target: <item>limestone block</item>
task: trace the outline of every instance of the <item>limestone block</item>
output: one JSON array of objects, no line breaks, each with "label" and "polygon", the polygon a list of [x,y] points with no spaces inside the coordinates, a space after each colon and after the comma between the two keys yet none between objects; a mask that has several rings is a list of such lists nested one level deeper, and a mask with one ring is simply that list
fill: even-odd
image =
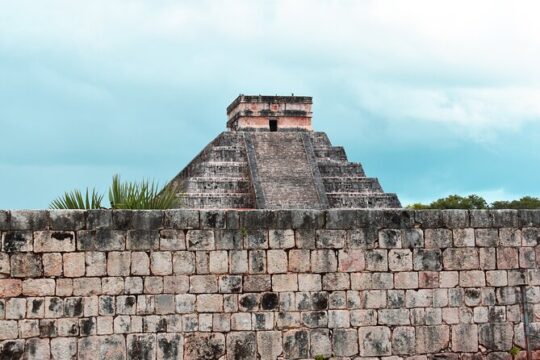
[{"label": "limestone block", "polygon": [[65,210],[56,209],[52,210],[49,210],[49,223],[50,229],[55,230],[80,230],[86,227],[85,213],[87,213],[83,210]]},{"label": "limestone block", "polygon": [[424,229],[425,243],[425,247],[428,249],[442,249],[447,248],[452,246],[452,231],[448,229],[437,228],[433,229]]},{"label": "limestone block", "polygon": [[309,332],[306,330],[291,330],[283,333],[283,347],[285,358],[290,359],[304,359],[309,357]]},{"label": "limestone block", "polygon": [[196,273],[199,274],[206,274],[210,273],[209,268],[209,252],[205,251],[196,251],[195,254],[195,263]]},{"label": "limestone block", "polygon": [[442,222],[444,227],[451,229],[460,228],[465,228],[470,226],[469,215],[469,210],[441,210],[440,213]]},{"label": "limestone block", "polygon": [[390,308],[397,308],[395,309],[404,308],[405,306],[405,291],[403,290],[388,290],[387,293],[387,307]]},{"label": "limestone block", "polygon": [[366,262],[366,269],[369,271],[388,271],[388,258],[386,250],[366,250],[365,254]]},{"label": "limestone block", "polygon": [[159,232],[159,240],[160,242],[159,249],[163,251],[168,251],[185,250],[186,248],[185,235],[183,231],[179,230],[164,229]]},{"label": "limestone block", "polygon": [[448,304],[448,290],[446,289],[434,289],[433,292],[433,306],[439,308],[446,307]]},{"label": "limestone block", "polygon": [[499,231],[499,238],[500,246],[509,247],[518,247],[522,245],[523,237],[521,229],[509,228],[500,228]]},{"label": "limestone block", "polygon": [[236,359],[257,360],[257,344],[255,332],[232,332],[227,335],[227,359]]},{"label": "limestone block", "polygon": [[224,273],[228,273],[228,255],[227,251],[211,251],[209,254],[209,271],[214,274]]},{"label": "limestone block", "polygon": [[394,354],[405,355],[410,355],[415,353],[415,331],[414,327],[399,326],[401,327],[395,327],[392,333],[392,351]]},{"label": "limestone block", "polygon": [[239,295],[238,302],[240,311],[255,311],[259,309],[259,303],[260,295],[258,294],[252,294],[247,293]]},{"label": "limestone block", "polygon": [[252,324],[253,330],[261,331],[262,330],[273,330],[274,328],[274,313],[272,312],[258,312],[252,314]]},{"label": "limestone block", "polygon": [[346,250],[339,250],[338,254],[339,266],[339,271],[344,272],[357,272],[365,270],[365,265],[364,250],[356,249],[348,249]]},{"label": "limestone block", "polygon": [[44,316],[44,299],[42,298],[27,298],[27,302],[26,317],[29,318],[43,318]]},{"label": "limestone block", "polygon": [[239,313],[233,313],[231,316],[231,330],[241,331],[250,330],[252,329],[252,326],[251,313],[241,312]]},{"label": "limestone block", "polygon": [[126,248],[130,250],[155,250],[159,249],[159,232],[152,230],[128,230],[127,235]]},{"label": "limestone block", "polygon": [[390,355],[392,350],[391,347],[391,332],[388,327],[378,326],[362,327],[358,329],[358,335],[360,347],[360,354],[362,357],[373,356],[383,356]]},{"label": "limestone block", "polygon": [[164,211],[164,216],[163,225],[165,228],[180,229],[195,229],[199,228],[200,224],[200,220],[199,211],[195,210],[177,209],[173,209]]},{"label": "limestone block", "polygon": [[34,252],[70,252],[75,251],[76,244],[75,239],[75,233],[71,231],[35,231],[34,234]]},{"label": "limestone block", "polygon": [[267,250],[267,269],[268,273],[272,274],[279,273],[286,273],[288,269],[287,253],[283,250]]},{"label": "limestone block", "polygon": [[49,215],[48,211],[38,210],[11,210],[10,213],[10,229],[15,230],[27,230],[40,229],[47,228],[49,221]]},{"label": "limestone block", "polygon": [[445,288],[451,288],[457,286],[459,282],[459,272],[455,271],[441,271],[439,274],[439,281],[440,287]]},{"label": "limestone block", "polygon": [[[106,276],[106,254],[103,252],[86,252],[85,260],[86,266],[86,276]],[[44,260],[45,263],[45,257]]]},{"label": "limestone block", "polygon": [[195,311],[196,300],[196,296],[191,294],[180,294],[175,296],[176,306],[176,312],[179,313],[191,313]]},{"label": "limestone block", "polygon": [[57,324],[58,322],[58,335],[61,336],[77,336],[79,335],[79,331],[78,320],[74,318],[59,318]]},{"label": "limestone block", "polygon": [[387,272],[382,273],[378,272],[379,273],[373,273],[372,276],[372,289],[392,289],[394,286],[394,275],[391,273],[385,273]]},{"label": "limestone block", "polygon": [[316,273],[320,273],[335,272],[337,269],[337,261],[335,253],[333,250],[315,250],[311,252],[311,267],[312,271]]},{"label": "limestone block", "polygon": [[202,229],[224,229],[226,224],[225,212],[220,210],[200,210],[200,225]]},{"label": "limestone block", "polygon": [[479,248],[479,263],[480,269],[485,270],[496,269],[496,249],[494,248],[490,248],[482,247],[484,248]]},{"label": "limestone block", "polygon": [[371,279],[371,274],[369,273],[352,273],[350,274],[351,280],[351,289],[354,290],[360,290],[371,289],[372,284]]},{"label": "limestone block", "polygon": [[128,251],[122,252],[113,251],[108,253],[107,262],[107,272],[109,276],[130,276],[130,270],[131,252]]},{"label": "limestone block", "polygon": [[328,327],[331,328],[348,328],[350,325],[350,315],[348,310],[328,310]]},{"label": "limestone block", "polygon": [[249,273],[254,274],[261,273],[265,273],[267,264],[266,261],[266,251],[262,250],[253,250],[249,251]]},{"label": "limestone block", "polygon": [[406,308],[423,307],[428,307],[432,306],[433,300],[433,290],[429,289],[421,289],[417,290],[406,290]]},{"label": "limestone block", "polygon": [[3,246],[2,248],[4,252],[8,253],[21,252],[29,252],[33,251],[33,233],[30,231],[13,231],[3,233],[1,237]]},{"label": "limestone block", "polygon": [[475,229],[475,233],[476,245],[480,247],[497,247],[499,243],[499,236],[498,229],[489,228],[487,229]]},{"label": "limestone block", "polygon": [[277,292],[290,291],[298,291],[298,278],[297,274],[277,274],[272,276],[272,290]]},{"label": "limestone block", "polygon": [[64,360],[75,359],[77,355],[77,338],[54,338],[50,340],[51,354],[52,359],[57,360]]},{"label": "limestone block", "polygon": [[480,344],[490,350],[495,350],[508,351],[512,347],[512,343],[514,332],[511,324],[507,323],[488,323],[478,325],[479,331],[479,336],[478,340]]},{"label": "limestone block", "polygon": [[413,266],[412,261],[412,254],[411,250],[407,249],[393,249],[389,251],[388,256],[389,269],[392,271],[408,271],[412,270]]},{"label": "limestone block", "polygon": [[0,279],[0,298],[6,298],[19,296],[22,292],[22,281],[17,279]]},{"label": "limestone block", "polygon": [[454,229],[453,232],[453,242],[455,247],[474,247],[475,245],[475,230],[472,228],[464,228],[462,229]]},{"label": "limestone block", "polygon": [[96,230],[82,230],[77,232],[77,249],[87,251],[120,251],[125,249],[126,238],[125,231],[105,229],[100,229]]},{"label": "limestone block", "polygon": [[157,346],[157,360],[174,360],[183,358],[183,336],[177,333],[167,334],[156,334]]},{"label": "limestone block", "polygon": [[231,328],[231,314],[225,313],[215,313],[217,314],[213,314],[213,318],[212,327],[213,331],[220,332],[229,332]]},{"label": "limestone block", "polygon": [[25,355],[26,355],[25,359],[30,360],[41,360],[50,358],[50,352],[49,339],[32,338],[28,339],[25,345]]},{"label": "limestone block", "polygon": [[296,247],[300,249],[315,249],[316,245],[316,235],[315,230],[303,229],[301,230],[297,230],[295,231],[296,239]]},{"label": "limestone block", "polygon": [[216,249],[229,250],[239,250],[243,248],[243,236],[241,230],[216,230],[214,234],[215,239],[215,243]]},{"label": "limestone block", "polygon": [[172,256],[171,252],[163,251],[158,252],[152,252],[150,256],[150,263],[151,271],[153,275],[168,275],[172,274]]},{"label": "limestone block", "polygon": [[377,324],[377,311],[373,309],[365,309],[360,310],[350,310],[350,320],[351,326],[356,327],[368,326],[372,326]]},{"label": "limestone block", "polygon": [[497,269],[512,269],[519,268],[519,262],[518,249],[511,247],[501,247],[497,249]]},{"label": "limestone block", "polygon": [[233,274],[240,274],[248,272],[248,252],[244,250],[229,251],[230,259],[230,272]]},{"label": "limestone block", "polygon": [[188,250],[215,250],[214,236],[214,232],[210,230],[188,230],[186,237],[186,242]]},{"label": "limestone block", "polygon": [[530,247],[523,247],[519,249],[519,266],[523,269],[536,268],[536,256],[534,248]]},{"label": "limestone block", "polygon": [[414,289],[418,288],[418,272],[399,272],[394,275],[394,281],[396,290],[397,289]]},{"label": "limestone block", "polygon": [[55,279],[29,279],[23,281],[22,286],[22,291],[23,295],[28,296],[53,296],[55,293]]},{"label": "limestone block", "polygon": [[522,245],[525,246],[535,246],[539,244],[540,244],[540,228],[536,227],[526,227],[522,229]]},{"label": "limestone block", "polygon": [[478,351],[478,332],[477,325],[471,324],[461,324],[457,325],[452,325],[452,350],[456,352],[474,352]]},{"label": "limestone block", "polygon": [[420,271],[418,275],[419,281],[419,287],[422,288],[438,288],[439,286],[439,272],[435,271]]},{"label": "limestone block", "polygon": [[67,253],[63,254],[63,272],[65,277],[81,277],[85,275],[85,252],[74,252],[72,253]]},{"label": "limestone block", "polygon": [[43,272],[42,260],[40,255],[32,253],[16,253],[11,255],[10,264],[12,277],[38,277],[42,276]]},{"label": "limestone block", "polygon": [[379,239],[379,248],[402,248],[402,240],[401,231],[398,229],[383,229],[385,230],[380,230],[378,235]]},{"label": "limestone block", "polygon": [[334,352],[336,356],[353,356],[358,354],[358,335],[357,330],[353,329],[335,329],[333,333],[332,340],[332,345]]},{"label": "limestone block", "polygon": [[290,230],[269,230],[269,245],[271,249],[287,249],[295,247],[295,242],[294,231],[289,229]]},{"label": "limestone block", "polygon": [[201,295],[197,295],[196,304],[196,308],[198,312],[219,312],[223,310],[223,296],[216,294],[203,294]]},{"label": "limestone block", "polygon": [[441,251],[437,249],[414,249],[413,254],[413,260],[414,270],[419,270],[438,271],[442,270],[442,258]]},{"label": "limestone block", "polygon": [[280,331],[260,331],[256,333],[257,339],[257,347],[259,356],[261,360],[273,360],[277,358],[283,351],[282,340],[282,336]]},{"label": "limestone block", "polygon": [[56,295],[61,296],[71,296],[73,293],[73,280],[70,278],[60,278],[56,280]]},{"label": "limestone block", "polygon": [[159,294],[163,292],[163,278],[159,276],[146,276],[148,277],[144,277],[144,293],[149,294]]},{"label": "limestone block", "polygon": [[329,273],[323,275],[322,284],[323,282],[323,290],[348,290],[350,287],[350,278],[348,273]]},{"label": "limestone block", "polygon": [[443,251],[443,264],[445,270],[459,270],[478,269],[479,265],[478,250],[475,248],[450,248]]},{"label": "limestone block", "polygon": [[432,353],[436,353],[447,348],[449,343],[449,327],[446,325],[438,325],[436,326],[420,326],[416,327],[416,353],[419,354]]},{"label": "limestone block", "polygon": [[317,274],[298,274],[298,278],[299,288],[300,291],[319,291],[323,288],[322,287],[321,275]]},{"label": "limestone block", "polygon": [[379,309],[378,312],[378,323],[381,325],[389,325],[393,326],[398,325],[409,325],[410,323],[409,314],[409,310],[405,309]]},{"label": "limestone block", "polygon": [[238,293],[242,292],[242,276],[238,275],[224,275],[219,277],[219,292],[222,293]]},{"label": "limestone block", "polygon": [[245,275],[243,281],[243,290],[246,292],[254,292],[271,291],[272,287],[271,275]]},{"label": "limestone block", "polygon": [[377,309],[386,307],[387,303],[386,291],[382,290],[370,290],[368,291],[364,291],[365,300],[364,301],[366,310],[367,309]]},{"label": "limestone block", "polygon": [[[115,295],[120,294],[124,292],[124,279],[120,277],[103,277],[102,280],[102,293],[109,295]],[[133,289],[134,285],[133,278],[126,278],[126,280],[129,284],[129,289]],[[141,280],[140,285],[141,291],[142,293],[142,279],[138,278]]]},{"label": "limestone block", "polygon": [[190,293],[217,293],[219,289],[218,286],[217,276],[211,275],[194,275],[190,277]]},{"label": "limestone block", "polygon": [[[73,281],[73,294],[77,296],[86,296],[99,295],[102,293],[101,286],[101,278],[75,278]],[[57,293],[58,296],[58,290]]]},{"label": "limestone block", "polygon": [[291,272],[309,272],[310,268],[310,250],[304,249],[291,249],[288,253],[289,258],[288,265],[288,270]]},{"label": "limestone block", "polygon": [[346,230],[316,230],[316,247],[321,248],[340,249],[344,247],[346,242],[347,234]]},{"label": "limestone block", "polygon": [[402,248],[419,248],[424,247],[424,235],[423,230],[415,228],[411,229],[401,229],[402,235]]},{"label": "limestone block", "polygon": [[128,358],[133,359],[155,359],[157,351],[156,336],[155,334],[128,334],[126,340],[127,350],[127,354]]},{"label": "limestone block", "polygon": [[185,251],[178,251],[173,254],[173,270],[174,274],[184,274],[189,275],[195,273],[195,257],[193,252]]},{"label": "limestone block", "polygon": [[326,311],[309,311],[301,313],[301,319],[303,326],[310,328],[321,328],[327,326],[328,320]]},{"label": "limestone block", "polygon": [[164,276],[163,281],[164,293],[169,293],[174,294],[181,293],[185,293],[189,291],[189,277],[182,275],[174,275],[172,276]]},{"label": "limestone block", "polygon": [[485,286],[485,275],[483,271],[475,270],[470,271],[460,271],[459,278],[459,283],[461,287],[481,287]]}]

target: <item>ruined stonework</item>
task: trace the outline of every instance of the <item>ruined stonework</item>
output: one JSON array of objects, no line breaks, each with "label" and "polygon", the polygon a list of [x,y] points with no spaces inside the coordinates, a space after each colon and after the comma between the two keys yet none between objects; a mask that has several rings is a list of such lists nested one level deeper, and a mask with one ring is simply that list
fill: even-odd
[{"label": "ruined stonework", "polygon": [[525,349],[527,338],[533,358],[540,358],[540,211],[419,211],[373,210],[284,210],[54,211],[0,211],[0,359],[312,359],[318,356],[337,359],[427,360],[432,359],[511,359],[510,350]]},{"label": "ruined stonework", "polygon": [[332,145],[325,133],[312,131],[311,97],[284,96],[248,96],[240,95],[228,108],[228,131],[222,133],[215,139],[184,169],[167,185],[173,188],[182,199],[182,208],[230,209],[234,208],[255,209],[317,209],[340,208],[397,208],[401,206],[396,195],[385,193],[376,178],[366,177],[360,164],[349,162],[343,148]]}]

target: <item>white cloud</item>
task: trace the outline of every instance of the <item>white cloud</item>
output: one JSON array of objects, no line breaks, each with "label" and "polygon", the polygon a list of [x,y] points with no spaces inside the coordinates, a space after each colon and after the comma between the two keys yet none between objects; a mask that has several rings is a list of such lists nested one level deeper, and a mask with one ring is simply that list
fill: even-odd
[{"label": "white cloud", "polygon": [[537,39],[540,29],[537,15],[540,11],[540,1],[441,1],[271,0],[257,2],[248,0],[200,1],[115,1],[99,0],[80,2],[61,0],[43,2],[38,0],[4,0],[0,14],[0,49],[7,53],[34,52],[39,56],[56,50],[60,56],[76,58],[92,71],[102,71],[108,76],[184,86],[190,86],[202,80],[216,83],[227,81],[241,85],[267,83],[273,79],[300,83],[316,76],[320,82],[341,82],[357,97],[359,105],[392,121],[425,121],[445,124],[477,140],[484,141],[496,138],[496,133],[518,129],[528,122],[540,122],[540,43]]}]

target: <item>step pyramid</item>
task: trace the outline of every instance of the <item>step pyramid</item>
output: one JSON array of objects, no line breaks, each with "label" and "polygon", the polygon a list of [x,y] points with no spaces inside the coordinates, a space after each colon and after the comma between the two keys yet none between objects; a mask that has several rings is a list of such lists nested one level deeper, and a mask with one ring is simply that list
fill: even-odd
[{"label": "step pyramid", "polygon": [[240,95],[228,108],[228,130],[220,134],[208,145],[168,184],[181,199],[181,207],[201,209],[314,209],[341,208],[401,208],[398,197],[394,194],[384,192],[377,178],[367,177],[360,163],[349,162],[343,147],[333,146],[325,133],[313,131],[311,125],[312,97],[288,96],[250,96]]}]

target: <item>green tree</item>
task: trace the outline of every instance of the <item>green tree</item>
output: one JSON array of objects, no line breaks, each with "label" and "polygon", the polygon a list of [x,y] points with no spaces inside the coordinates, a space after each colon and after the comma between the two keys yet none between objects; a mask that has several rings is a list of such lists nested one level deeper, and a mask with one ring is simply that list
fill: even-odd
[{"label": "green tree", "polygon": [[451,195],[447,197],[436,200],[430,204],[430,208],[437,209],[486,209],[488,206],[486,200],[479,196],[474,194],[464,197],[457,195]]},{"label": "green tree", "polygon": [[536,197],[526,196],[518,200],[506,201],[496,201],[492,203],[491,208],[496,209],[540,209],[540,199]]}]

